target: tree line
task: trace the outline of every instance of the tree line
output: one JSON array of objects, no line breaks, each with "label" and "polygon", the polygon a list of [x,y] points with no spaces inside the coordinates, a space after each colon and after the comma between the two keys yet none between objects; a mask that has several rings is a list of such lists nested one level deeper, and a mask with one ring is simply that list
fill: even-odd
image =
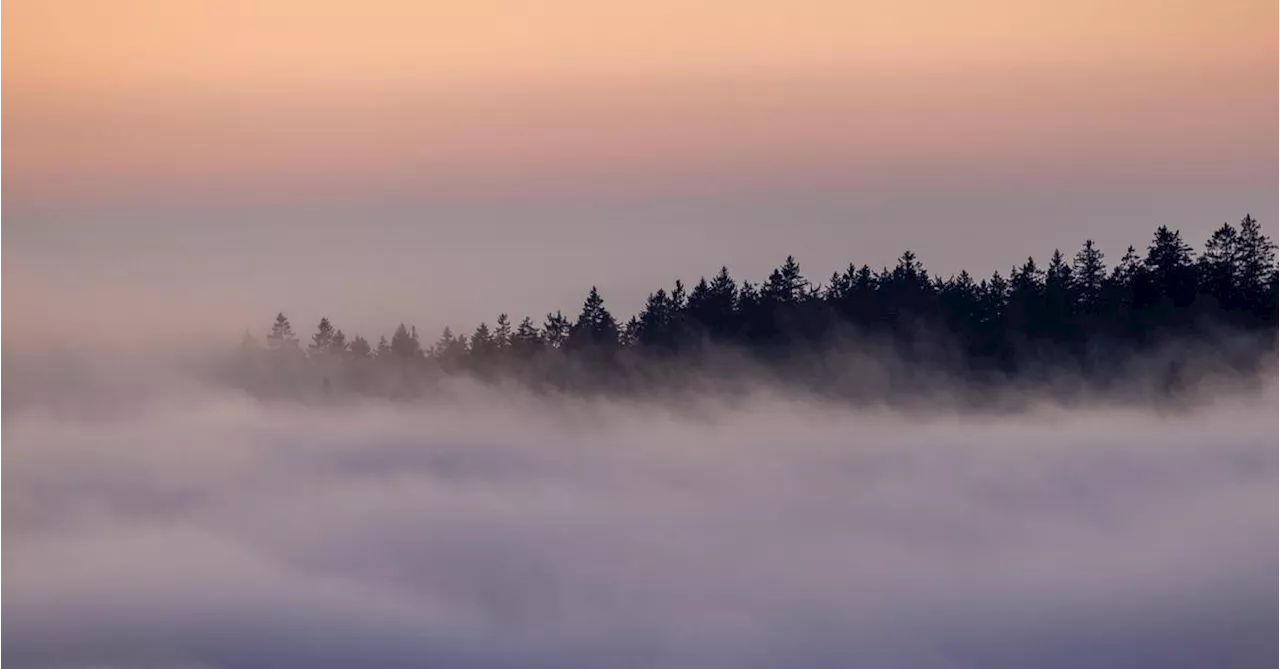
[{"label": "tree line", "polygon": [[[1114,265],[1090,239],[1071,258],[1056,249],[1043,264],[1030,257],[1007,272],[977,278],[964,270],[948,278],[929,274],[914,253],[905,251],[891,268],[850,265],[819,283],[806,278],[792,256],[758,283],[733,279],[727,267],[689,287],[680,281],[649,294],[641,312],[622,322],[608,308],[594,286],[574,319],[554,311],[537,323],[527,316],[515,325],[506,313],[466,334],[449,328],[425,344],[415,327],[402,324],[376,342],[346,334],[326,316],[304,343],[284,313],[277,315],[262,343],[246,332],[239,351],[238,380],[257,392],[284,392],[320,388],[323,393],[414,395],[428,392],[442,378],[462,374],[487,382],[516,382],[530,387],[568,391],[638,391],[715,378],[730,384],[740,381],[748,369],[776,381],[838,391],[856,389],[865,397],[905,386],[903,379],[957,382],[980,388],[1067,370],[1079,378],[1104,385],[1134,370],[1125,364],[1172,342],[1189,343],[1159,369],[1170,389],[1188,381],[1198,362],[1209,358],[1238,372],[1255,374],[1274,355],[1277,324],[1277,247],[1250,215],[1237,226],[1225,223],[1213,232],[1197,255],[1177,230],[1159,226],[1144,253],[1130,246]],[[876,389],[868,389],[873,368],[881,370]]]}]

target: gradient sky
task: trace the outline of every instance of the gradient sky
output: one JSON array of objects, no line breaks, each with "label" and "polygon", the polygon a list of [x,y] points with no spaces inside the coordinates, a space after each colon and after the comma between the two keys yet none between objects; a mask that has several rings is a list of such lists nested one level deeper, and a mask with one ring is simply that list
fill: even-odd
[{"label": "gradient sky", "polygon": [[304,331],[323,313],[373,336],[403,319],[433,330],[447,323],[469,326],[502,310],[519,314],[574,309],[593,282],[620,315],[636,311],[649,289],[729,265],[738,277],[756,280],[792,252],[815,279],[851,260],[884,266],[908,245],[944,275],[963,267],[983,273],[1094,237],[1114,260],[1162,223],[1180,228],[1198,245],[1213,226],[1251,212],[1273,229],[1277,218],[1277,10],[1274,2],[1105,1],[647,2],[328,2],[312,0],[23,0],[10,2],[3,30],[5,177],[4,311],[10,336],[84,329],[87,320],[112,333],[262,328],[278,308],[291,311]]}]

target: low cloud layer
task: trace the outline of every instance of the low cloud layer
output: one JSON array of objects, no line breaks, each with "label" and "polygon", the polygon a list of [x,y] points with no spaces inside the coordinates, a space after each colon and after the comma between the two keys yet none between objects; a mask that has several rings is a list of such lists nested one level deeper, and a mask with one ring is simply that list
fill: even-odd
[{"label": "low cloud layer", "polygon": [[493,396],[446,406],[303,407],[185,394],[169,403],[74,416],[16,407],[4,415],[4,659],[14,667],[877,667],[1267,667],[1276,665],[1277,462],[1274,400],[1201,408],[1179,417],[1142,411],[1046,410],[1011,418],[857,412],[769,398],[724,410],[691,412]]}]

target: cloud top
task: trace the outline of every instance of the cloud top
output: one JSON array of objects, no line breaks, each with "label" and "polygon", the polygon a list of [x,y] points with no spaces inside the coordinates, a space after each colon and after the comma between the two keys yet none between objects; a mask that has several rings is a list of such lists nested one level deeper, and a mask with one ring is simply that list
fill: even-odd
[{"label": "cloud top", "polygon": [[625,405],[572,406],[528,398],[490,397],[488,402],[432,406],[375,404],[348,410],[261,404],[223,397],[188,399],[125,412],[57,418],[32,410],[5,412],[5,658],[15,666],[274,667],[452,667],[1036,666],[1268,666],[1275,661],[1277,429],[1266,405],[1244,402],[1200,409],[1181,419],[1131,410],[1046,410],[1003,419],[843,410],[777,398],[691,416]]}]

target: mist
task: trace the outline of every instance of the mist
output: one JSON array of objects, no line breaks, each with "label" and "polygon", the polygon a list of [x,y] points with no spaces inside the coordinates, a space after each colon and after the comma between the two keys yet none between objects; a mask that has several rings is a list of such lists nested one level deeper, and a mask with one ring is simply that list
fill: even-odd
[{"label": "mist", "polygon": [[[4,393],[4,658],[14,667],[966,667],[1273,667],[1277,660],[1277,434],[1274,390],[1226,395],[1165,411],[1141,404],[1072,408],[1046,403],[999,415],[948,408],[905,411],[830,403],[762,387],[741,397],[683,405],[546,395],[460,383],[447,398],[401,402],[365,400],[333,405],[255,399],[171,370],[123,376],[124,361],[93,376],[9,375]],[[13,403],[36,377],[49,387]],[[78,393],[55,392],[74,378]]]}]

